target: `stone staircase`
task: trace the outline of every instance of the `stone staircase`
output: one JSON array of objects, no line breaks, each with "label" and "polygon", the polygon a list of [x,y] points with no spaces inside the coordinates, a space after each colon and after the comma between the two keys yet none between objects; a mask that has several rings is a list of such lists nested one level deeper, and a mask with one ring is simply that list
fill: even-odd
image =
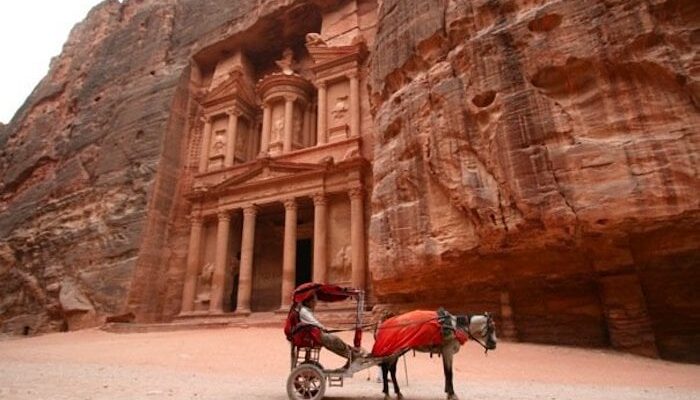
[{"label": "stone staircase", "polygon": [[[254,327],[275,328],[282,330],[287,314],[286,310],[270,312],[257,312],[247,315],[239,315],[232,313],[211,314],[207,313],[195,313],[177,316],[172,322],[154,323],[112,322],[104,324],[100,329],[115,333],[132,333],[155,332],[201,329],[216,329],[233,327],[244,328]],[[354,307],[319,304],[315,314],[320,321],[329,327],[336,328],[350,329],[354,326],[356,311]],[[369,321],[371,314],[365,311],[364,318],[365,324]]]}]

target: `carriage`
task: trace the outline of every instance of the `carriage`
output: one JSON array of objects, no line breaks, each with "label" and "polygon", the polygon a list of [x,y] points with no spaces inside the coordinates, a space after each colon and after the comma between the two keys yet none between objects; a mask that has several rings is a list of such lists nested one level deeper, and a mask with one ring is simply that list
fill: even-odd
[{"label": "carriage", "polygon": [[342,368],[334,369],[326,369],[320,364],[319,360],[321,345],[312,332],[302,326],[293,327],[289,325],[295,317],[294,313],[297,305],[314,295],[320,302],[335,302],[350,299],[355,300],[357,305],[356,310],[353,345],[357,348],[361,346],[364,305],[364,292],[361,290],[333,285],[313,283],[307,283],[300,286],[294,291],[292,304],[285,328],[285,332],[291,344],[290,360],[291,364],[291,372],[287,380],[287,392],[290,400],[310,399],[315,400],[322,399],[325,393],[326,385],[330,387],[342,387],[344,378],[351,377],[356,372],[381,363],[382,359],[373,359],[369,357],[362,359],[357,359]]},{"label": "carriage", "polygon": [[442,308],[437,311],[416,310],[393,317],[381,323],[376,332],[375,343],[371,354],[355,357],[343,367],[336,369],[326,369],[319,362],[321,347],[320,331],[318,326],[299,324],[298,305],[313,296],[320,302],[334,302],[353,299],[357,302],[353,344],[355,349],[361,349],[364,306],[364,291],[357,289],[309,282],[301,285],[295,289],[292,303],[285,326],[285,334],[291,345],[290,359],[291,371],[287,381],[286,388],[290,400],[319,400],[323,398],[327,386],[343,386],[344,377],[352,377],[356,372],[381,364],[384,384],[383,392],[388,396],[387,375],[391,371],[395,394],[401,397],[395,374],[397,359],[410,349],[422,352],[438,353],[442,356],[445,375],[445,390],[448,400],[456,399],[452,379],[452,358],[469,338],[482,346],[486,351],[496,349],[495,323],[489,313],[470,315],[451,315]]}]

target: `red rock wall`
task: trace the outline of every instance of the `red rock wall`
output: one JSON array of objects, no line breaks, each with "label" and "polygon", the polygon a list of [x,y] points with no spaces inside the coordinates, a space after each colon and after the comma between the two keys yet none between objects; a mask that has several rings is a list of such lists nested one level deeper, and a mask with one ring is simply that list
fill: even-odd
[{"label": "red rock wall", "polygon": [[[480,0],[381,0],[379,29],[371,56],[368,87],[376,131],[369,231],[370,269],[373,293],[379,302],[400,308],[445,306],[452,311],[494,311],[502,332],[521,340],[616,347],[643,354],[700,361],[700,271],[700,230],[697,167],[700,90],[696,52],[700,39],[700,6],[689,0],[614,1]],[[190,63],[192,55],[245,31],[256,33],[296,1],[157,0],[116,2],[104,1],[73,31],[64,51],[12,121],[0,129],[0,327],[10,332],[59,330],[97,324],[107,315],[133,311],[138,321],[166,320],[179,312],[189,230],[188,205],[182,195],[196,166],[186,146],[195,143]],[[333,0],[317,0],[319,7],[331,7]]]},{"label": "red rock wall", "polygon": [[118,1],[108,0],[95,7],[81,24],[76,25],[60,56],[54,58],[49,72],[8,125],[0,128],[0,244],[5,255],[0,273],[0,330],[21,333],[27,325],[31,332],[83,327],[100,323],[106,315],[133,312],[138,320],[153,321],[176,314],[179,305],[188,231],[187,204],[181,195],[189,177],[186,148],[191,117],[189,61],[195,49],[255,24],[259,18],[289,6],[293,1],[281,1],[261,6],[254,1],[218,1],[206,3],[188,0]]},{"label": "red rock wall", "polygon": [[644,354],[699,360],[700,270],[700,212],[697,170],[700,126],[697,51],[700,22],[700,5],[693,1],[608,1],[383,0],[376,45],[372,52],[370,89],[377,132],[370,232],[370,269],[375,292],[381,303],[461,302],[461,308],[472,309],[481,302],[498,307],[499,292],[508,299],[509,321],[517,338],[532,341],[614,346]]}]

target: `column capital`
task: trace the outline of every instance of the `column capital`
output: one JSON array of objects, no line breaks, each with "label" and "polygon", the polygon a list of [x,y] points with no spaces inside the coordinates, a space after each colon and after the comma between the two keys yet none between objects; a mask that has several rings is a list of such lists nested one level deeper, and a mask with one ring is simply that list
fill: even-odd
[{"label": "column capital", "polygon": [[297,202],[295,198],[287,198],[289,199],[284,199],[283,202],[285,209],[286,210],[293,210],[297,209]]},{"label": "column capital", "polygon": [[244,216],[256,216],[259,210],[259,207],[256,205],[254,203],[243,208],[243,212]]},{"label": "column capital", "polygon": [[189,216],[189,220],[192,226],[193,225],[201,225],[203,222],[203,218],[201,214],[197,213],[198,214],[192,214]]},{"label": "column capital", "polygon": [[217,214],[218,220],[221,221],[230,221],[231,217],[231,215],[229,211],[219,211]]},{"label": "column capital", "polygon": [[207,114],[200,116],[200,121],[203,123],[208,124],[212,122],[212,116],[208,114]]},{"label": "column capital", "polygon": [[358,79],[359,77],[359,72],[356,70],[352,70],[354,71],[351,71],[346,74],[347,78],[352,79]]},{"label": "column capital", "polygon": [[355,186],[357,187],[353,187],[349,188],[348,193],[350,198],[353,199],[361,199],[364,193],[364,189],[359,186]]},{"label": "column capital", "polygon": [[233,107],[225,111],[228,116],[234,116],[239,117],[243,115],[243,112],[237,107]]},{"label": "column capital", "polygon": [[317,88],[322,89],[326,89],[327,87],[328,86],[326,81],[317,81],[316,84]]},{"label": "column capital", "polygon": [[312,195],[313,202],[315,206],[323,206],[327,205],[328,201],[327,195],[326,194],[321,192],[317,192]]},{"label": "column capital", "polygon": [[294,95],[284,95],[285,102],[289,103],[290,102],[295,102],[298,98],[298,96]]}]

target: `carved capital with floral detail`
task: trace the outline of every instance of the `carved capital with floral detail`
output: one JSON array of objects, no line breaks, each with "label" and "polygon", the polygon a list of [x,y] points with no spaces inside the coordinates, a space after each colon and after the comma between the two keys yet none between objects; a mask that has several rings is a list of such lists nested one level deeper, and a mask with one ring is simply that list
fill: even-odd
[{"label": "carved capital with floral detail", "polygon": [[314,205],[315,206],[323,206],[327,205],[328,201],[327,195],[324,193],[319,192],[313,194],[312,197]]}]

